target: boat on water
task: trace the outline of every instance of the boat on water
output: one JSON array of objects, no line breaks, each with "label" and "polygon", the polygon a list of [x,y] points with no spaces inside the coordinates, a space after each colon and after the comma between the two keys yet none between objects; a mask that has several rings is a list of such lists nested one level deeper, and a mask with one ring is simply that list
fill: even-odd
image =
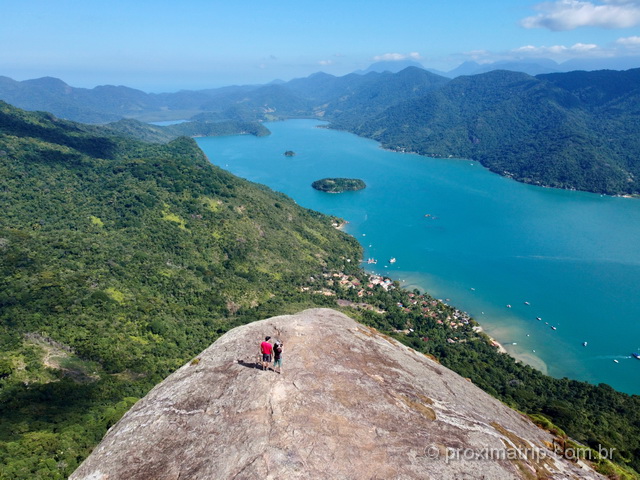
[{"label": "boat on water", "polygon": [[553,330],[557,330],[557,329],[555,326],[551,326],[552,331]]},{"label": "boat on water", "polygon": [[394,263],[396,262],[396,258],[394,257],[392,257],[389,261],[389,263],[393,264]]},{"label": "boat on water", "polygon": [[585,347],[587,346],[587,342],[585,342],[587,341],[583,342],[582,346],[583,344],[583,347]]},{"label": "boat on water", "polygon": [[616,363],[618,363],[620,362],[616,359],[612,360]]},{"label": "boat on water", "polygon": [[526,301],[523,303],[526,305],[530,305],[530,302]]},{"label": "boat on water", "polygon": [[636,352],[635,352],[631,354],[633,355],[632,356],[637,359],[640,360],[640,354]]},{"label": "boat on water", "polygon": [[377,260],[373,258],[369,258],[367,261],[368,264],[377,264]]},{"label": "boat on water", "polygon": [[509,304],[507,304],[506,306],[507,308],[511,308],[513,307]]},{"label": "boat on water", "polygon": [[540,317],[536,317],[536,320],[540,321],[543,319]]}]

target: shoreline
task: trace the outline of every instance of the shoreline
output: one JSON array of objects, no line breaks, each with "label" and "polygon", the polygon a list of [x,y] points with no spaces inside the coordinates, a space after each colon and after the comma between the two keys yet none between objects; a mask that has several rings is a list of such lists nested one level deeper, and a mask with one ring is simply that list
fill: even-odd
[{"label": "shoreline", "polygon": [[546,362],[538,356],[528,352],[517,352],[515,348],[508,349],[493,337],[486,332],[482,326],[479,324],[473,328],[477,333],[484,333],[490,340],[492,345],[496,348],[499,353],[503,353],[509,355],[517,361],[525,364],[539,371],[545,375],[549,375]]},{"label": "shoreline", "polygon": [[344,230],[346,226],[349,222],[347,220],[341,219],[341,221],[340,223],[336,222],[334,222],[333,226],[338,230],[344,231]]},{"label": "shoreline", "polygon": [[498,353],[510,354],[509,353],[505,347],[499,342],[491,336],[486,333],[481,325],[478,324],[477,326],[473,327],[474,331],[478,332],[479,333],[484,333],[490,340],[492,345],[497,348]]},{"label": "shoreline", "polygon": [[[417,155],[423,157],[436,159],[455,160],[474,162],[491,172],[501,177],[507,178],[523,184],[544,188],[556,189],[562,191],[572,191],[588,193],[603,196],[614,198],[636,199],[640,199],[640,193],[624,193],[614,194],[595,191],[572,188],[564,188],[538,183],[525,181],[515,177],[509,172],[500,173],[484,165],[480,160],[449,154],[422,153],[404,148],[397,148],[385,146],[379,142],[379,148],[385,151],[401,154]],[[348,130],[343,130],[351,133]],[[368,137],[360,137],[363,138],[370,138]]]},{"label": "shoreline", "polygon": [[[540,357],[536,354],[529,351],[525,351],[520,347],[515,346],[508,343],[504,344],[499,341],[492,335],[490,335],[477,318],[472,316],[468,312],[461,310],[467,315],[474,320],[476,324],[473,328],[477,333],[481,333],[487,336],[489,340],[498,353],[503,353],[508,355],[518,362],[528,365],[545,375],[549,375],[547,363]],[[401,288],[408,289],[415,287],[428,294],[430,290],[417,283],[411,283],[407,285],[403,285],[401,280]],[[496,327],[487,326],[489,330],[495,330]],[[501,328],[497,327],[498,331]]]}]

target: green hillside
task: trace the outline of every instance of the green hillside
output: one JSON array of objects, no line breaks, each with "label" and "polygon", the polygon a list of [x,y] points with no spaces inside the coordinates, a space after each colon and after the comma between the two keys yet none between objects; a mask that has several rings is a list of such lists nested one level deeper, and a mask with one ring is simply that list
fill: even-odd
[{"label": "green hillside", "polygon": [[60,120],[47,113],[27,113],[0,102],[0,342],[0,479],[63,479],[69,475],[127,409],[148,390],[235,325],[316,306],[340,308],[353,317],[388,334],[441,362],[514,408],[531,415],[561,439],[567,434],[592,448],[613,448],[616,467],[604,461],[597,467],[614,478],[626,468],[623,478],[638,478],[628,467],[640,469],[640,397],[622,394],[605,385],[595,386],[567,379],[553,379],[496,351],[489,338],[475,331],[475,322],[462,312],[417,291],[408,292],[391,280],[365,274],[359,265],[362,252],[356,240],[335,228],[339,220],[299,207],[288,197],[238,178],[210,164],[193,140],[181,137],[165,145],[148,144],[114,135],[114,131]]},{"label": "green hillside", "polygon": [[[584,80],[590,83],[591,89],[576,89],[567,87],[576,83],[563,74],[535,77],[520,73],[504,71],[495,71],[484,74],[458,78],[420,98],[408,101],[393,107],[353,128],[346,127],[355,133],[376,139],[389,148],[434,156],[447,156],[476,159],[493,171],[526,183],[611,194],[640,194],[640,115],[637,104],[640,81],[634,76],[628,76],[627,89],[597,89],[598,84],[614,81],[626,72],[608,72],[603,78],[594,77]],[[594,108],[592,99],[595,95],[608,97],[608,101]]]},{"label": "green hillside", "polygon": [[26,113],[0,103],[0,196],[3,207],[0,223],[0,379],[0,465],[10,465],[0,478],[65,478],[131,402],[234,325],[307,306],[327,304],[326,296],[301,291],[313,275],[354,268],[361,253],[357,241],[331,226],[335,220],[300,207],[285,196],[237,178],[210,164],[192,139],[180,138],[166,145],[151,145],[129,140],[86,133],[83,127],[45,114]]},{"label": "green hillside", "polygon": [[94,129],[89,126],[83,127],[89,132],[94,131],[101,135],[109,134],[115,136],[127,137],[151,143],[166,143],[182,136],[219,136],[243,134],[248,134],[260,137],[269,135],[271,132],[261,123],[254,121],[226,120],[214,121],[192,121],[166,126],[159,126],[141,122],[133,119],[123,119]]}]

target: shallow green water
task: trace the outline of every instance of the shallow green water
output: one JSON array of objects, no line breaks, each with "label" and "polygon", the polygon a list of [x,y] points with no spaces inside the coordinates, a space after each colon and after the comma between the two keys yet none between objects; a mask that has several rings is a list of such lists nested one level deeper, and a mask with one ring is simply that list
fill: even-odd
[{"label": "shallow green water", "polygon": [[[509,352],[554,376],[608,383],[621,391],[640,394],[640,361],[630,357],[631,352],[640,351],[640,200],[619,198],[529,186],[492,174],[474,161],[455,159],[436,159],[385,151],[375,142],[342,132],[315,127],[321,123],[305,119],[267,124],[273,135],[268,137],[238,136],[197,139],[201,148],[215,164],[235,174],[285,193],[303,206],[348,219],[347,230],[365,246],[365,257],[379,260],[367,270],[387,274],[410,288],[418,287],[472,314],[489,334],[502,343]],[[350,177],[364,179],[367,189],[330,195],[310,188],[312,181],[326,177]],[[285,150],[295,150],[296,157],[284,157]],[[393,265],[387,261],[394,256],[398,260]]]}]

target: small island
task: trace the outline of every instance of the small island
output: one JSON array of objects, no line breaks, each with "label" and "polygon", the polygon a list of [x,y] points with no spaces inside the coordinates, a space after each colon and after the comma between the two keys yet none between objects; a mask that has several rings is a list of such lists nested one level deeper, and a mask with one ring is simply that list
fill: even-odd
[{"label": "small island", "polygon": [[284,155],[287,157],[292,157],[296,155],[296,153],[294,151],[288,150],[284,152]]},{"label": "small island", "polygon": [[317,190],[330,193],[340,193],[346,191],[355,191],[363,189],[367,186],[366,185],[363,180],[358,179],[340,178],[323,178],[325,179],[318,180],[312,183],[312,187]]}]

